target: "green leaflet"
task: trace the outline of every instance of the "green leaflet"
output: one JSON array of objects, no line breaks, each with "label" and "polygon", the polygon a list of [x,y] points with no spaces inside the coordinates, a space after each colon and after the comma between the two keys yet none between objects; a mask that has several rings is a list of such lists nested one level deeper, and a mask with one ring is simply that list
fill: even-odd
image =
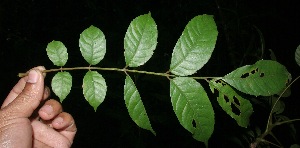
[{"label": "green leaflet", "polygon": [[157,44],[157,38],[158,34],[157,27],[150,13],[147,14],[139,16],[132,21],[129,26],[125,35],[124,42],[124,47],[125,51],[124,53],[126,64],[126,66],[133,67],[137,67],[147,62],[151,57],[152,56]]},{"label": "green leaflet", "polygon": [[60,102],[62,102],[70,92],[72,85],[72,77],[69,72],[59,72],[55,74],[55,75],[52,79],[51,86],[54,93],[60,98]]},{"label": "green leaflet", "polygon": [[176,44],[172,54],[170,70],[173,74],[181,76],[187,76],[193,74],[200,69],[208,62],[215,47],[216,42],[218,33],[217,28],[212,15],[200,15],[195,17],[188,23],[179,39]]},{"label": "green leaflet", "polygon": [[151,131],[154,135],[156,135],[155,131],[152,128],[150,122],[139,93],[134,83],[130,77],[130,76],[127,75],[125,80],[124,91],[124,98],[126,106],[130,116],[135,123],[140,127],[147,130]]},{"label": "green leaflet", "polygon": [[215,120],[214,119],[214,111],[212,107],[211,103],[203,87],[195,80],[191,78],[185,77],[176,77],[170,81],[170,92],[173,109],[181,125],[186,129],[193,134],[193,136],[196,140],[201,141],[207,144],[208,140],[213,133]]},{"label": "green leaflet", "polygon": [[295,59],[296,63],[300,66],[300,45],[299,45],[296,50],[295,53]]},{"label": "green leaflet", "polygon": [[269,96],[278,93],[284,89],[290,78],[290,74],[283,65],[275,61],[267,60],[261,60],[252,65],[247,65],[239,68],[233,71],[222,78],[222,80],[223,80],[238,90],[245,93],[257,96],[261,95],[264,96]]},{"label": "green leaflet", "polygon": [[53,63],[54,65],[59,66],[64,66],[66,63],[68,59],[68,56],[67,49],[63,43],[62,42],[53,40],[53,41],[48,44],[46,49],[47,53],[47,54],[49,58]]},{"label": "green leaflet", "polygon": [[85,75],[83,79],[83,93],[85,98],[94,109],[96,113],[96,111],[98,106],[104,101],[106,94],[107,90],[107,86],[105,80],[102,76],[101,74],[100,74],[96,71],[88,71]]},{"label": "green leaflet", "polygon": [[[217,98],[217,100],[219,104],[225,112],[233,118],[235,119],[239,126],[243,127],[247,127],[249,123],[250,117],[253,112],[253,110],[252,105],[250,101],[245,99],[238,94],[232,87],[225,83],[220,80],[214,80],[214,79],[209,82],[209,86],[214,94],[214,89],[218,89],[219,95]],[[237,112],[239,113],[234,113]]]},{"label": "green leaflet", "polygon": [[97,64],[103,59],[106,52],[106,40],[104,35],[102,31],[96,27],[94,27],[93,25],[86,29],[80,34],[79,45],[81,53],[85,60],[91,65],[95,65]]}]

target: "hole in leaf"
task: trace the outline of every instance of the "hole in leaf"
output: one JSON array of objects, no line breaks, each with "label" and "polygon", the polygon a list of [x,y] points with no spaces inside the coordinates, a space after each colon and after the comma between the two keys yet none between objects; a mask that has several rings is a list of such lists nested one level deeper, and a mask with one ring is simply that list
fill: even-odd
[{"label": "hole in leaf", "polygon": [[235,103],[231,103],[232,112],[237,115],[240,115],[240,110],[233,104]]},{"label": "hole in leaf", "polygon": [[264,77],[264,73],[260,73],[260,77]]},{"label": "hole in leaf", "polygon": [[233,100],[236,105],[240,106],[240,102],[239,101],[236,97],[237,96],[233,96]]},{"label": "hole in leaf", "polygon": [[258,68],[257,68],[253,70],[252,69],[251,74],[256,74],[254,73],[258,72]]},{"label": "hole in leaf", "polygon": [[208,81],[211,81],[213,79],[211,78],[207,78]]},{"label": "hole in leaf", "polygon": [[224,98],[227,104],[228,101],[229,103],[229,100],[227,96],[225,95],[224,94]]},{"label": "hole in leaf", "polygon": [[226,85],[223,81],[219,79],[220,80],[217,80],[214,82],[222,84],[222,86],[225,86]]},{"label": "hole in leaf", "polygon": [[242,75],[241,78],[246,78],[251,74],[248,73],[246,73]]},{"label": "hole in leaf", "polygon": [[193,127],[196,128],[196,123],[194,119],[192,122]]}]

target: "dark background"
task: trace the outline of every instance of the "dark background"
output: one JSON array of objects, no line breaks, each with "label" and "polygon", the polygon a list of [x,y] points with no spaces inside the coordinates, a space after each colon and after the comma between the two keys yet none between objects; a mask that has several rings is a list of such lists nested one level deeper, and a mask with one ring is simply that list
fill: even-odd
[{"label": "dark background", "polygon": [[[54,40],[62,41],[68,49],[69,59],[65,67],[89,66],[80,55],[78,39],[80,33],[91,25],[98,27],[104,32],[107,42],[107,53],[104,59],[98,66],[124,68],[123,41],[126,30],[131,20],[140,15],[150,12],[158,27],[158,46],[153,56],[140,70],[160,72],[167,72],[170,61],[172,51],[187,22],[197,15],[206,14],[214,15],[218,28],[219,33],[216,48],[210,60],[195,76],[223,76],[238,67],[248,64],[252,64],[260,58],[270,59],[270,53],[267,49],[272,49],[277,57],[277,61],[285,65],[295,79],[300,73],[300,67],[295,63],[294,56],[295,50],[300,43],[300,20],[299,5],[294,1],[285,1],[281,0],[269,1],[265,0],[257,1],[235,0],[230,1],[216,0],[170,0],[158,1],[143,0],[107,1],[87,0],[83,1],[61,0],[46,0],[42,1],[30,0],[1,0],[0,5],[0,60],[1,66],[0,97],[1,103],[11,89],[19,79],[16,75],[20,72],[25,72],[34,66],[43,65],[48,69],[55,68],[48,58],[45,50],[48,43]],[[108,87],[107,97],[95,113],[83,97],[81,86],[83,75],[86,71],[71,72],[73,79],[73,86],[71,92],[63,104],[65,110],[73,115],[79,129],[74,141],[73,147],[185,147],[199,147],[203,146],[202,142],[197,142],[179,123],[174,115],[170,101],[168,80],[164,78],[141,75],[133,75],[150,119],[157,136],[153,136],[151,132],[140,129],[131,121],[123,101],[123,94],[124,74],[116,72],[101,72],[106,80]],[[251,138],[242,139],[248,129],[238,127],[233,119],[224,113],[215,102],[214,97],[211,98],[216,114],[216,121],[215,130],[209,142],[212,147],[218,147],[233,146],[233,138],[241,139],[243,145],[248,145]],[[285,98],[286,108],[283,114],[291,118],[299,118],[299,81],[292,86],[292,96]],[[262,107],[258,105],[254,107],[255,112],[251,118],[250,131],[256,126],[264,129],[269,111],[269,107]],[[291,137],[291,132],[288,127],[283,126],[274,131],[280,141],[287,147],[299,139],[299,134],[295,137]],[[265,51],[262,58],[260,37],[264,38]],[[47,73],[46,84],[49,86],[53,73]],[[300,129],[299,124],[295,124],[296,129]],[[260,31],[263,36],[258,36]],[[52,98],[57,98],[53,93]]]}]

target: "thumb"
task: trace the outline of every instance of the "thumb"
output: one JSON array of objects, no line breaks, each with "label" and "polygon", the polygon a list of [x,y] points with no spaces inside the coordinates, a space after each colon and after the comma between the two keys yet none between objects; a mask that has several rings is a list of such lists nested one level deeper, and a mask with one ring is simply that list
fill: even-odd
[{"label": "thumb", "polygon": [[3,109],[6,111],[6,115],[7,115],[13,118],[20,118],[24,117],[27,118],[31,116],[33,112],[39,105],[43,97],[44,87],[44,78],[40,70],[36,69],[33,69],[29,71],[28,75],[25,79],[26,83],[24,88],[18,96],[7,106]]}]

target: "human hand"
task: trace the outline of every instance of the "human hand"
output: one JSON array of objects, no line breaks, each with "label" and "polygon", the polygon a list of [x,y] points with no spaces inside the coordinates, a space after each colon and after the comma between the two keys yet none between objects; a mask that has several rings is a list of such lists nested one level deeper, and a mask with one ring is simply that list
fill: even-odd
[{"label": "human hand", "polygon": [[55,100],[45,100],[49,97],[50,91],[49,87],[44,87],[44,75],[40,72],[46,68],[42,67],[36,67],[30,71],[26,77],[21,78],[11,91],[2,105],[0,112],[0,147],[17,147],[15,148],[23,147],[29,148],[36,147],[34,148],[45,147],[66,148],[71,146],[77,130],[73,117],[69,114],[63,111],[61,104]]}]

